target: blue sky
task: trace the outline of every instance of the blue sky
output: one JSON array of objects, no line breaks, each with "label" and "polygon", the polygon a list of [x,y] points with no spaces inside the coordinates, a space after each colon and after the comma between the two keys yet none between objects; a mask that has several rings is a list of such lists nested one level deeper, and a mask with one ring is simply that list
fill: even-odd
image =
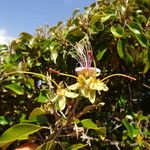
[{"label": "blue sky", "polygon": [[87,6],[91,4],[97,0],[1,0],[0,7],[0,43],[5,43],[5,42],[10,40],[14,37],[18,37],[20,32],[27,32],[33,34],[34,34],[35,29],[40,25],[41,26],[45,24],[47,24],[51,26],[53,26],[59,21],[63,21],[65,22],[68,18],[72,16],[72,12],[77,8],[83,10],[85,6]]}]

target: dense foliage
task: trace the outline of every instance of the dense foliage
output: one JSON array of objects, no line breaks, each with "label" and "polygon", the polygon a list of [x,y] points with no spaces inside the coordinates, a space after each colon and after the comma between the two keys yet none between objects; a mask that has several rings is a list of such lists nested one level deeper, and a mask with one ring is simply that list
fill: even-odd
[{"label": "dense foliage", "polygon": [[[45,26],[37,29],[35,35],[31,35],[23,32],[17,39],[12,42],[10,46],[0,45],[0,132],[2,135],[0,138],[0,147],[4,148],[10,145],[10,149],[27,141],[32,141],[44,147],[49,146],[53,149],[77,149],[81,148],[86,149],[150,149],[150,114],[150,75],[150,7],[150,0],[114,0],[112,1],[100,0],[88,7],[86,7],[84,13],[81,14],[79,10],[75,10],[72,17],[66,23],[60,22],[54,27]],[[85,37],[88,37],[91,43],[97,68],[101,68],[101,76],[93,79],[97,84],[106,77],[112,74],[125,74],[136,78],[136,81],[117,76],[104,81],[109,90],[96,95],[96,99],[93,104],[92,97],[86,95],[90,89],[81,91],[75,87],[76,91],[70,86],[78,83],[87,84],[89,80],[80,76],[76,77],[70,75],[76,75],[75,68],[79,65],[72,55],[76,44]],[[57,91],[61,89],[64,94],[60,96]],[[57,98],[58,104],[51,105]],[[59,104],[60,100],[66,103],[64,105]]]}]

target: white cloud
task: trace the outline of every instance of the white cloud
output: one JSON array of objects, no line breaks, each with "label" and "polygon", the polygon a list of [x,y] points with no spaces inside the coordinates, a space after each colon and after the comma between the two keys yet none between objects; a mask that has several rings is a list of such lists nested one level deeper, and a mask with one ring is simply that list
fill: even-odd
[{"label": "white cloud", "polygon": [[0,44],[9,44],[14,38],[8,34],[5,28],[0,28]]}]

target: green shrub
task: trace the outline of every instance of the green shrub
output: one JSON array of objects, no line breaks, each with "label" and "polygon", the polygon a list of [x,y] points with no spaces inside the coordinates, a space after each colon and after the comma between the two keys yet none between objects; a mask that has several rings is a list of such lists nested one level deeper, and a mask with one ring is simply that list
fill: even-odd
[{"label": "green shrub", "polygon": [[[75,10],[72,17],[66,23],[60,22],[55,26],[51,28],[48,26],[38,28],[34,36],[24,32],[20,34],[19,38],[13,41],[10,46],[2,45],[0,47],[0,131],[2,135],[0,138],[0,146],[4,147],[11,145],[13,147],[27,140],[32,140],[44,147],[49,146],[56,149],[77,149],[81,148],[88,149],[150,149],[149,117],[150,77],[149,79],[150,57],[150,0],[136,0],[122,1],[118,0],[110,1],[100,0],[85,8],[83,15],[77,10]],[[101,69],[101,73],[100,77],[85,78],[82,76],[75,76],[75,68],[79,65],[73,54],[76,44],[81,42],[86,36],[92,46],[96,67]],[[107,92],[102,91],[100,95],[95,91],[101,89],[103,81],[109,89]],[[115,76],[124,76],[121,74],[125,74],[129,76],[109,78],[113,74],[118,74]],[[130,76],[136,78],[136,81],[124,78]],[[96,84],[95,89],[91,88],[91,83]],[[82,83],[82,86],[78,87],[77,85]],[[18,140],[20,142],[13,142]]]}]

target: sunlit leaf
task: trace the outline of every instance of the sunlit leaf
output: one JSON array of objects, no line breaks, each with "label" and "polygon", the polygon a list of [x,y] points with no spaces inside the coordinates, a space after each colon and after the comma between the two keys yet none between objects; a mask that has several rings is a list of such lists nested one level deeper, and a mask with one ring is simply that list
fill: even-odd
[{"label": "sunlit leaf", "polygon": [[20,38],[23,39],[30,40],[33,36],[30,34],[26,32],[21,32],[20,34]]},{"label": "sunlit leaf", "polygon": [[81,122],[83,126],[84,127],[88,129],[98,129],[97,125],[93,122],[92,121],[91,119],[85,119],[81,121]]},{"label": "sunlit leaf", "polygon": [[65,35],[68,36],[73,36],[82,37],[84,35],[80,28],[79,28],[76,26],[71,26],[68,30],[67,34]]},{"label": "sunlit leaf", "polygon": [[23,95],[24,94],[24,90],[20,85],[16,83],[12,83],[12,84],[5,85],[4,87],[11,90],[17,94],[19,95]]},{"label": "sunlit leaf", "polygon": [[51,58],[54,62],[55,64],[56,62],[56,60],[58,56],[58,43],[57,42],[53,42],[50,44]]},{"label": "sunlit leaf", "polygon": [[0,125],[5,125],[9,124],[9,123],[8,119],[4,116],[0,116]]},{"label": "sunlit leaf", "polygon": [[124,28],[120,25],[116,26],[112,26],[111,28],[111,31],[114,36],[118,38],[124,37]]},{"label": "sunlit leaf", "polygon": [[41,127],[37,125],[26,123],[20,123],[22,124],[17,124],[13,126],[4,132],[0,138],[0,146],[1,146],[7,143],[17,140],[22,139],[22,138],[25,139],[25,137],[28,138],[28,135],[33,134],[35,132],[36,132],[41,129]]},{"label": "sunlit leaf", "polygon": [[127,25],[130,30],[136,34],[141,34],[142,30],[142,28],[140,24],[136,22],[131,22],[131,23]]},{"label": "sunlit leaf", "polygon": [[142,34],[137,34],[136,37],[138,41],[141,46],[146,48],[148,45],[148,41],[144,35]]},{"label": "sunlit leaf", "polygon": [[113,18],[117,15],[113,14],[109,14],[105,13],[103,16],[102,18],[101,16],[101,22],[104,22],[110,19],[111,18]]},{"label": "sunlit leaf", "polygon": [[44,92],[41,91],[38,97],[38,102],[45,103],[48,99],[44,93]]},{"label": "sunlit leaf", "polygon": [[29,120],[32,120],[36,117],[40,115],[46,114],[45,113],[45,112],[42,108],[38,107],[36,108],[30,113]]},{"label": "sunlit leaf", "polygon": [[26,83],[25,83],[28,88],[30,89],[34,88],[34,80],[31,78],[27,78]]}]

